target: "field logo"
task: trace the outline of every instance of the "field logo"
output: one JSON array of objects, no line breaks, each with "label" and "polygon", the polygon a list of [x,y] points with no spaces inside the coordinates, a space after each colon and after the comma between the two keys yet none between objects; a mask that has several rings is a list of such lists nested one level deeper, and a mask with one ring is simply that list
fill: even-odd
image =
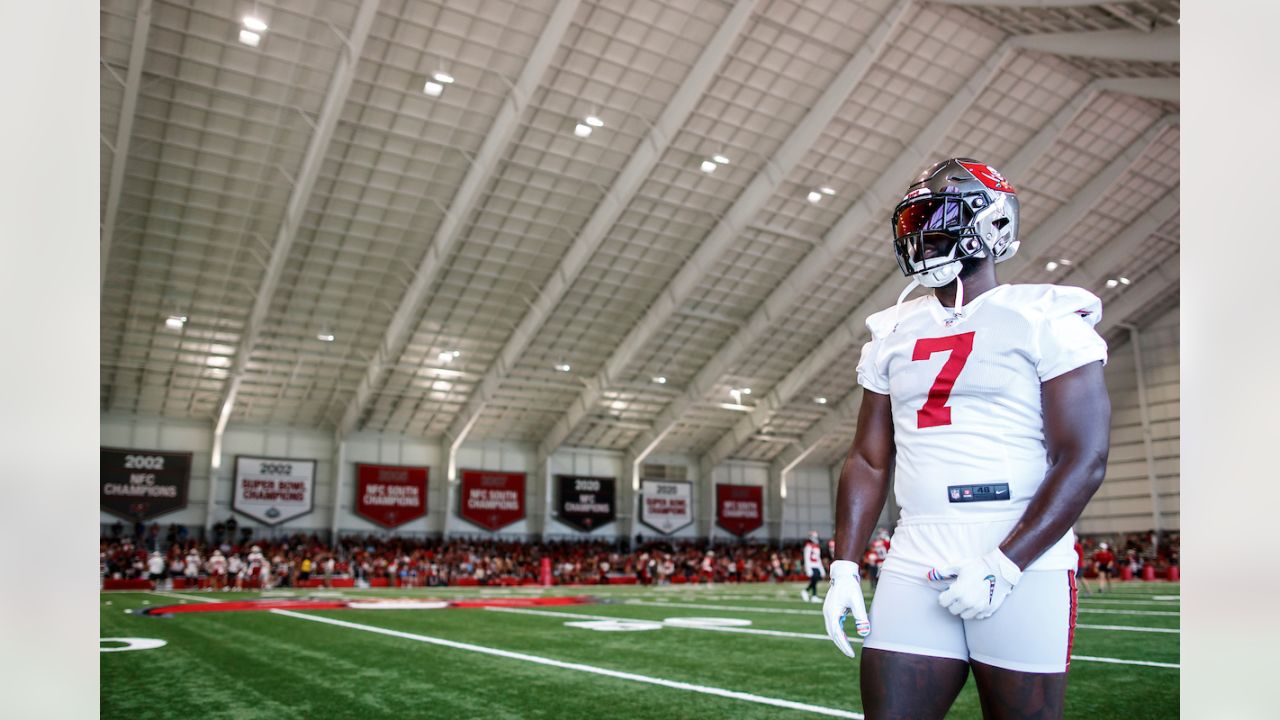
[{"label": "field logo", "polygon": [[460,518],[492,532],[513,524],[525,518],[525,497],[526,477],[525,473],[496,472],[473,470],[461,470]]},{"label": "field logo", "polygon": [[144,520],[186,508],[192,460],[192,454],[146,450],[100,448],[100,510],[131,521]]},{"label": "field logo", "polygon": [[385,528],[394,528],[424,516],[427,512],[428,467],[356,464],[356,493],[354,509],[356,514]]},{"label": "field logo", "polygon": [[743,536],[763,526],[763,488],[759,486],[716,484],[716,513],[717,523],[720,527],[737,536]]},{"label": "field logo", "polygon": [[643,524],[663,534],[671,534],[693,523],[692,496],[692,483],[679,481],[641,480],[641,508],[640,519]]},{"label": "field logo", "polygon": [[616,482],[614,478],[567,475],[556,475],[557,499],[556,504],[557,518],[560,522],[584,532],[591,532],[596,529],[614,522],[616,515]]},{"label": "field logo", "polygon": [[237,456],[235,460],[232,507],[235,511],[268,525],[276,525],[310,513],[314,508],[315,460]]},{"label": "field logo", "polygon": [[[119,652],[154,649],[162,647],[166,645],[167,641],[159,639],[141,638],[126,638],[100,638],[100,652]],[[102,643],[123,643],[123,646],[103,647]]]}]

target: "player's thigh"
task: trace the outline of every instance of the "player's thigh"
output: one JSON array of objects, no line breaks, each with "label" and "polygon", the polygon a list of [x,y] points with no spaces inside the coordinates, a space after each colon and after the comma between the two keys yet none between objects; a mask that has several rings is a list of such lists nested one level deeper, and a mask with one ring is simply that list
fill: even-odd
[{"label": "player's thigh", "polygon": [[970,658],[963,621],[941,606],[938,601],[940,591],[927,583],[890,572],[882,572],[869,613],[872,632],[864,640],[864,647],[887,651],[966,661]]},{"label": "player's thigh", "polygon": [[1068,667],[1077,609],[1076,587],[1073,573],[1067,570],[1026,572],[996,613],[987,619],[965,621],[964,625],[970,657],[975,661],[998,668],[1015,672],[1046,674],[1065,673]]},{"label": "player's thigh", "polygon": [[945,717],[965,683],[970,663],[956,659],[868,648],[864,648],[860,671],[860,686],[864,712],[867,720],[940,720]]},{"label": "player's thigh", "polygon": [[1064,714],[1067,673],[1033,673],[1010,670],[989,665],[975,660],[971,663],[985,720],[1060,720]]}]

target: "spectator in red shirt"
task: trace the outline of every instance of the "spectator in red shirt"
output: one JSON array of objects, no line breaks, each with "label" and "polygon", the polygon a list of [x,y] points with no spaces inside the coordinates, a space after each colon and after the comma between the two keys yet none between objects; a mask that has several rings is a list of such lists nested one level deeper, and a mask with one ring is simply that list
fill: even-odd
[{"label": "spectator in red shirt", "polygon": [[1084,573],[1085,569],[1084,550],[1083,546],[1078,537],[1074,544],[1074,549],[1078,559],[1077,570],[1075,574],[1078,585],[1085,590],[1086,595],[1092,595],[1092,591],[1087,580]]},{"label": "spectator in red shirt", "polygon": [[1114,572],[1115,564],[1115,555],[1110,551],[1108,543],[1102,542],[1093,556],[1095,567],[1100,579],[1100,587],[1099,592],[1105,592],[1109,587],[1109,580]]}]

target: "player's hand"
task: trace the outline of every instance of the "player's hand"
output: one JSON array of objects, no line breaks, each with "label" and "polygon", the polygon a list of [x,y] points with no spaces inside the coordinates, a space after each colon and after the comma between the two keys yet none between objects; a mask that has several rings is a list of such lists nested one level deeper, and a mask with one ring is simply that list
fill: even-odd
[{"label": "player's hand", "polygon": [[949,587],[939,595],[939,604],[964,620],[988,618],[998,610],[1021,577],[1022,571],[997,548],[985,555],[943,570],[932,569],[927,579],[934,582],[949,582]]},{"label": "player's hand", "polygon": [[850,561],[833,561],[830,570],[831,584],[824,601],[823,612],[827,633],[838,648],[850,658],[855,658],[855,653],[846,634],[845,623],[847,616],[852,615],[857,634],[866,637],[870,632],[870,625],[861,588],[858,564]]}]

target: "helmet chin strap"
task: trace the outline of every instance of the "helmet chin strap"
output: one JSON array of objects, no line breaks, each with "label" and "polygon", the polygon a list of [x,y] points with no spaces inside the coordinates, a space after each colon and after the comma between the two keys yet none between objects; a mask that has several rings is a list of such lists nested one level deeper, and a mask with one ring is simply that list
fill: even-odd
[{"label": "helmet chin strap", "polygon": [[[948,322],[948,326],[963,319],[964,291],[964,285],[958,272],[954,280],[957,286],[955,305],[951,310],[952,319]],[[898,297],[894,307],[894,319],[892,332],[896,331],[900,317],[900,309],[907,295],[916,288],[922,285],[917,278],[913,277],[910,282],[902,291]]]},{"label": "helmet chin strap", "polygon": [[963,316],[964,294],[964,288],[963,283],[958,273],[955,281],[957,285],[956,299],[954,308],[952,310],[953,317],[958,320]]},{"label": "helmet chin strap", "polygon": [[917,287],[922,286],[917,278],[913,276],[910,282],[899,295],[894,307],[894,319],[892,332],[896,331],[898,325],[900,313],[900,308],[906,297],[909,293]]}]

